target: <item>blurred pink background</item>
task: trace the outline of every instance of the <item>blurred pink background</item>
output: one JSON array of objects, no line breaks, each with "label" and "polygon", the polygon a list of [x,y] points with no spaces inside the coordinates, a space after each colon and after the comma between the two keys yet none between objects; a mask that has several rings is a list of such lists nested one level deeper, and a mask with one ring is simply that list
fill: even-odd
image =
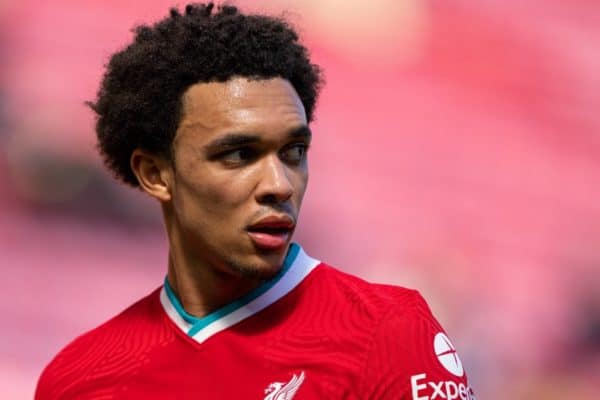
[{"label": "blurred pink background", "polygon": [[[245,9],[286,15],[300,30],[315,59],[325,70],[327,83],[318,106],[310,159],[311,179],[296,239],[314,256],[367,279],[419,288],[454,341],[479,399],[596,399],[600,388],[600,228],[600,3],[595,0],[477,0],[380,0],[364,2],[302,0],[298,1],[237,1]],[[93,98],[109,55],[130,41],[132,25],[161,18],[174,3],[165,1],[23,1],[0,1],[0,268],[5,281],[1,290],[0,393],[2,399],[31,399],[38,375],[55,353],[77,335],[95,326],[160,285],[166,270],[166,247],[158,206],[137,192],[113,181],[96,154],[92,114],[82,103]]]}]

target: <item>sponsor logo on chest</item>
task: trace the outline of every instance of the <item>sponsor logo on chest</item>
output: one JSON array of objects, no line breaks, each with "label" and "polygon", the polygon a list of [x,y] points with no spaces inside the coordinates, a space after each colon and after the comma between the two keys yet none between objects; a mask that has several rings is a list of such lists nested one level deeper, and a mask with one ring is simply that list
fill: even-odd
[{"label": "sponsor logo on chest", "polygon": [[[473,392],[471,388],[463,383],[452,380],[439,381],[428,379],[425,372],[420,374],[412,375],[410,379],[412,398],[414,400],[476,400]],[[445,334],[440,331],[434,338],[433,346],[435,355],[440,364],[449,372],[453,375],[460,378],[464,376],[464,370],[455,348]]]}]

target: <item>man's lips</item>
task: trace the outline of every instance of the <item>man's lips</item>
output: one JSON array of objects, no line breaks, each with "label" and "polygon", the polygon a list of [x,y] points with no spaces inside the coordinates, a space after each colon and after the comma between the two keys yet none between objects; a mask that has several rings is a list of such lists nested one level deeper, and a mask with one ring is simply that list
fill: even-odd
[{"label": "man's lips", "polygon": [[275,229],[281,228],[282,229],[293,229],[295,225],[294,219],[286,214],[280,215],[270,215],[263,218],[252,224],[247,228],[250,230],[257,230],[265,228],[268,229],[270,228]]},{"label": "man's lips", "polygon": [[272,215],[261,219],[249,226],[248,225],[247,231],[251,239],[257,247],[265,249],[276,249],[285,245],[290,237],[295,227],[295,223],[293,219],[286,215]]}]

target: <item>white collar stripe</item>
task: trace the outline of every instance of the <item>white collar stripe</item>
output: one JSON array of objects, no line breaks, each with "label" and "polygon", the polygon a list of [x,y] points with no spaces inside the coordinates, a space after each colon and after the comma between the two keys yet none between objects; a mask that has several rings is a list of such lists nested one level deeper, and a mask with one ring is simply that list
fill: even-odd
[{"label": "white collar stripe", "polygon": [[282,275],[258,288],[249,295],[244,297],[248,302],[236,301],[211,314],[211,318],[206,319],[202,318],[203,323],[191,324],[184,319],[167,294],[165,288],[162,288],[160,296],[161,302],[167,314],[176,325],[200,344],[212,336],[257,313],[283,297],[301,283],[304,279],[320,262],[308,256],[299,245],[293,244],[291,248],[296,247],[297,252],[290,267],[286,269]]},{"label": "white collar stripe", "polygon": [[183,331],[187,333],[192,326],[192,325],[185,320],[180,314],[171,302],[163,285],[163,287],[160,292],[160,301],[166,313],[171,320]]}]

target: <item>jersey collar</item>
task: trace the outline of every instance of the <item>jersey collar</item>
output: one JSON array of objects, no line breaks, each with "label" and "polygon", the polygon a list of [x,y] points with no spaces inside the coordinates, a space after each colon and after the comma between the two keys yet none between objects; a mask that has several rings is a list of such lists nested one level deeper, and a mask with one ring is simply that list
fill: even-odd
[{"label": "jersey collar", "polygon": [[166,313],[173,322],[189,336],[200,343],[217,333],[257,313],[277,301],[296,287],[320,262],[308,256],[298,244],[292,243],[280,272],[272,279],[264,283],[246,295],[201,318],[193,316],[186,312],[170,286],[166,278],[160,293],[160,301]]}]

